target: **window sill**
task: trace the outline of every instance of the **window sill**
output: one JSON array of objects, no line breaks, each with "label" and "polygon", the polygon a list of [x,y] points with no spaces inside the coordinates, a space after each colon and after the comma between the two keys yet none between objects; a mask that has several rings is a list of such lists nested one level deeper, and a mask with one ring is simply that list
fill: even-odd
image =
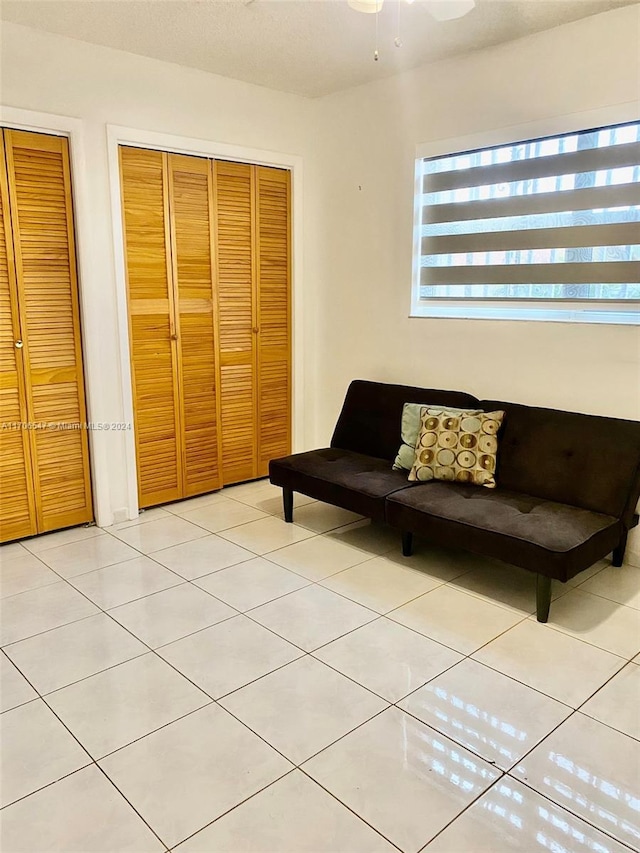
[{"label": "window sill", "polygon": [[634,305],[634,309],[628,308],[600,310],[594,307],[559,307],[543,306],[494,304],[474,305],[467,302],[463,305],[439,304],[432,303],[413,304],[409,317],[414,318],[467,319],[472,320],[505,320],[622,325],[640,325],[640,305]]}]

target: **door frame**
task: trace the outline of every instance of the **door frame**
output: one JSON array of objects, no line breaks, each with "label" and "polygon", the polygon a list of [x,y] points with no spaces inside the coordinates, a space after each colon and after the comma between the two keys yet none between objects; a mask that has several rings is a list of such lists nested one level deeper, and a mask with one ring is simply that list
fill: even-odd
[{"label": "door frame", "polygon": [[[303,292],[303,158],[299,156],[196,138],[107,124],[108,169],[111,194],[112,231],[115,264],[120,360],[122,367],[122,385],[124,416],[129,423],[134,423],[133,392],[129,340],[128,309],[118,147],[124,145],[175,153],[288,169],[291,174],[291,312],[292,350],[291,355],[292,451],[302,447],[304,431],[303,394]],[[138,516],[138,491],[136,461],[135,437],[132,430],[126,433],[126,461],[129,519]]]},{"label": "door frame", "polygon": [[[100,343],[101,316],[99,308],[87,296],[92,290],[91,282],[98,280],[97,268],[91,257],[91,240],[89,230],[91,218],[90,197],[86,174],[84,121],[76,118],[0,105],[0,126],[12,129],[66,137],[69,142],[69,148],[77,273],[83,375],[87,418],[89,423],[94,422],[95,414],[99,407],[96,398],[99,387]],[[97,525],[101,526],[112,523],[113,514],[109,498],[109,449],[105,432],[88,429],[89,463],[94,518]]]}]

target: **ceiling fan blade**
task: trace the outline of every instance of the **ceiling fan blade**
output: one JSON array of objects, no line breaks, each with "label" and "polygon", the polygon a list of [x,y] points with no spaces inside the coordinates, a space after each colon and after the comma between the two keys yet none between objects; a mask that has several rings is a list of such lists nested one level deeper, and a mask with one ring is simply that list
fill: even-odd
[{"label": "ceiling fan blade", "polygon": [[438,21],[447,21],[460,18],[469,13],[475,6],[475,0],[432,0],[425,4],[427,9],[434,19]]}]

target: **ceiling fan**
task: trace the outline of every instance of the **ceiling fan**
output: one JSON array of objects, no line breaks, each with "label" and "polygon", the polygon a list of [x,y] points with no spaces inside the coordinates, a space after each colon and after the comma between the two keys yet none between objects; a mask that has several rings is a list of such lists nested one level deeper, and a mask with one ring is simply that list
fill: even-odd
[{"label": "ceiling fan", "polygon": [[[440,21],[447,21],[461,18],[473,9],[475,5],[475,0],[429,0],[423,4],[435,20]],[[356,11],[367,13],[378,13],[382,8],[384,0],[347,0],[349,6]],[[414,0],[406,0],[410,5]]]}]

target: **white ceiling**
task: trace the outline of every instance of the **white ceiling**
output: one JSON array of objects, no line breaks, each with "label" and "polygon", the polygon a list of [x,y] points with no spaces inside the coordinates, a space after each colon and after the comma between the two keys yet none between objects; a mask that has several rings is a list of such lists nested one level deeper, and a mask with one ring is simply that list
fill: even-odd
[{"label": "white ceiling", "polygon": [[[387,0],[379,17],[379,62],[373,60],[376,15],[358,13],[348,7],[346,0],[1,0],[0,15],[4,20],[89,42],[208,71],[276,89],[316,97],[404,71],[426,63],[483,48],[618,7],[637,4],[637,0],[476,0],[476,8],[463,19],[438,23],[427,12],[429,0],[417,0],[410,6],[402,0]],[[399,8],[402,48],[393,46]]]}]

